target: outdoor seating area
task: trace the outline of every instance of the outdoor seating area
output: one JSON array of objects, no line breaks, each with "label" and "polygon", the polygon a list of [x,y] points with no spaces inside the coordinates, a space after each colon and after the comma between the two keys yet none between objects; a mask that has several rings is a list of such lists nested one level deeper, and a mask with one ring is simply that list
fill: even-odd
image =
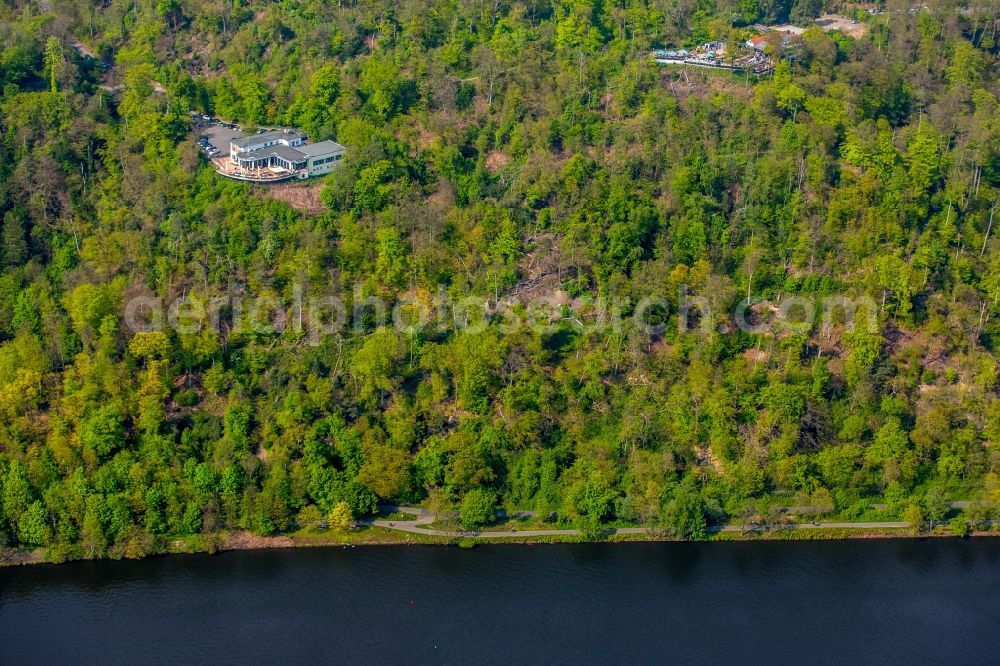
[{"label": "outdoor seating area", "polygon": [[298,176],[295,172],[279,166],[261,166],[254,168],[244,168],[233,162],[228,157],[213,157],[211,161],[217,172],[224,176],[238,180],[242,180],[254,182],[278,182],[288,180]]}]

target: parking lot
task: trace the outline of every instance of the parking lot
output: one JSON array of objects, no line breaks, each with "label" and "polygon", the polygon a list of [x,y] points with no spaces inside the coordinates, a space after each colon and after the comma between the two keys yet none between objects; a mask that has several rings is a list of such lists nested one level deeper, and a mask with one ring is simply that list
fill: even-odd
[{"label": "parking lot", "polygon": [[235,125],[215,120],[206,120],[199,118],[194,127],[197,139],[204,152],[211,158],[225,157],[229,155],[230,142],[234,139],[245,135],[237,129]]},{"label": "parking lot", "polygon": [[857,21],[838,14],[825,14],[816,20],[816,24],[826,31],[838,30],[856,39],[863,37],[869,27],[864,23],[860,23]]}]

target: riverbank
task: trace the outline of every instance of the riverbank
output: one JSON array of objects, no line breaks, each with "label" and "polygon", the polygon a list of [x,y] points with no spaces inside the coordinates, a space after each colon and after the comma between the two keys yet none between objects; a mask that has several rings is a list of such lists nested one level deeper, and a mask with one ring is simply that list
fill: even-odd
[{"label": "riverbank", "polygon": [[[707,535],[700,539],[678,539],[649,528],[610,528],[596,535],[575,529],[463,532],[444,531],[430,528],[431,519],[420,513],[414,521],[373,520],[361,523],[354,529],[341,531],[312,528],[284,535],[262,536],[245,531],[223,532],[170,539],[143,553],[116,553],[100,558],[76,557],[50,558],[44,549],[0,549],[0,567],[57,563],[96,559],[141,559],[158,555],[208,553],[296,548],[425,545],[441,545],[468,548],[483,544],[520,544],[652,542],[782,541],[960,538],[941,525],[930,531],[916,531],[909,523],[796,523],[770,527],[730,525],[710,527]],[[965,538],[997,537],[1000,533],[989,531],[971,531]]]}]

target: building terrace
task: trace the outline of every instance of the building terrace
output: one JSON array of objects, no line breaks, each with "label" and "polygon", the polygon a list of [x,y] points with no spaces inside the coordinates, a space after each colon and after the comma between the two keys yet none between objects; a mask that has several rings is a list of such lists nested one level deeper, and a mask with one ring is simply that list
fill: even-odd
[{"label": "building terrace", "polygon": [[[224,176],[234,179],[255,182],[275,182],[293,179],[302,179],[327,174],[340,163],[346,153],[346,148],[337,142],[328,140],[315,143],[307,143],[307,137],[297,130],[287,129],[266,130],[255,134],[248,134],[224,123],[216,122],[215,126],[227,131],[215,131],[215,127],[209,127],[199,139],[217,171]],[[227,141],[228,145],[217,145]]]}]

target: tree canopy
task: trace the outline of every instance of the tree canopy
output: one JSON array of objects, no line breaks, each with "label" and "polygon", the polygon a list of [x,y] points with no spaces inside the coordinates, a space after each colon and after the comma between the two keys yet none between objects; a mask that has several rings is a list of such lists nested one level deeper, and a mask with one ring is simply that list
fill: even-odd
[{"label": "tree canopy", "polygon": [[[757,21],[812,22],[823,2],[672,3],[658,0],[493,2],[194,2],[11,2],[0,8],[0,540],[13,547],[45,547],[53,558],[144,555],[179,537],[243,528],[261,534],[292,531],[326,517],[341,527],[377,511],[380,502],[433,502],[456,508],[469,528],[491,521],[497,504],[594,529],[611,522],[658,526],[679,538],[701,538],[707,525],[767,504],[812,504],[848,517],[877,505],[937,522],[948,499],[998,500],[1000,413],[997,378],[1000,282],[1000,95],[996,1],[961,12],[948,2],[860,18],[867,31],[854,37],[810,27],[766,75],[656,66],[650,49],[746,39]],[[190,121],[210,113],[247,128],[288,126],[348,146],[345,163],[318,183],[271,189],[221,178],[198,151]],[[342,303],[348,326],[323,328],[338,313],[325,299]],[[443,300],[463,308],[437,317]]]}]

